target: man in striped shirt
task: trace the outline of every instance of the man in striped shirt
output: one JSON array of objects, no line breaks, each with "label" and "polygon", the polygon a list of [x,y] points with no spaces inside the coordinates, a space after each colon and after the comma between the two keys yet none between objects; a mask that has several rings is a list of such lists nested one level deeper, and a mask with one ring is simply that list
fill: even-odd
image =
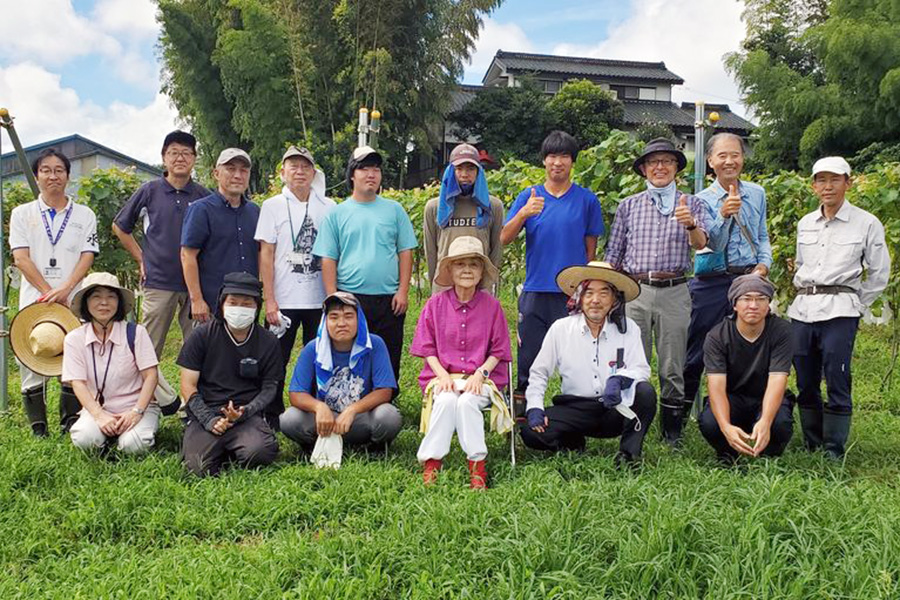
[{"label": "man in striped shirt", "polygon": [[641,284],[641,295],[627,306],[627,314],[640,328],[645,354],[649,360],[655,339],[660,387],[661,423],[664,439],[674,447],[680,443],[684,414],[690,407],[685,402],[683,373],[691,303],[686,274],[691,268],[691,249],[704,249],[708,240],[705,212],[701,199],[678,192],[675,180],[677,173],[687,165],[686,156],[668,139],[658,138],[648,143],[642,153],[633,163],[633,169],[647,180],[647,190],[623,200],[617,208],[605,256],[607,262],[629,274]]}]

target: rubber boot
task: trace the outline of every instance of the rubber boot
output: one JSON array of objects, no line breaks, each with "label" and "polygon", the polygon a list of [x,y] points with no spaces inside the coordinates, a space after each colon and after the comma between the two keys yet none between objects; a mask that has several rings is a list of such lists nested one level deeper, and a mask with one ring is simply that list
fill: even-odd
[{"label": "rubber boot", "polygon": [[663,439],[670,447],[675,448],[680,447],[683,430],[684,416],[683,407],[663,402],[661,405],[661,426]]},{"label": "rubber boot", "polygon": [[24,391],[22,394],[23,402],[23,408],[31,426],[34,435],[40,437],[47,437],[47,425],[46,404],[44,398],[45,389],[44,386],[37,386]]},{"label": "rubber boot", "polygon": [[64,385],[61,388],[59,404],[60,425],[62,434],[68,433],[79,417],[79,412],[82,408],[72,387]]},{"label": "rubber boot", "polygon": [[433,485],[436,481],[438,472],[442,469],[442,461],[439,459],[429,459],[424,462],[423,481],[426,486]]},{"label": "rubber boot", "polygon": [[487,488],[487,474],[484,460],[476,461],[469,460],[468,464],[470,475],[470,488],[474,490],[483,490]]},{"label": "rubber boot", "polygon": [[806,448],[811,452],[815,451],[821,448],[823,444],[823,410],[821,406],[816,407],[799,407],[799,412],[802,432]]},{"label": "rubber boot", "polygon": [[842,459],[844,455],[846,442],[849,436],[851,421],[851,414],[843,414],[833,413],[826,410],[823,415],[822,421],[823,441],[823,446],[828,457],[838,460]]}]

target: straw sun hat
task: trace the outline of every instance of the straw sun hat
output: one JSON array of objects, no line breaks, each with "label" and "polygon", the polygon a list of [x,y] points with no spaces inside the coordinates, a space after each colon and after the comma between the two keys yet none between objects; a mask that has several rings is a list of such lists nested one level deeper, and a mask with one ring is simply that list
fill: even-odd
[{"label": "straw sun hat", "polygon": [[600,280],[610,283],[623,293],[626,302],[630,302],[639,296],[641,290],[639,284],[630,276],[613,268],[609,263],[600,261],[592,261],[586,265],[578,265],[565,268],[557,275],[556,281],[561,290],[568,296],[572,296],[580,282],[587,280]]},{"label": "straw sun hat", "polygon": [[19,361],[26,367],[37,374],[48,377],[59,376],[62,372],[62,363],[65,335],[81,325],[79,320],[66,306],[53,302],[33,303],[17,313],[11,324],[9,337],[12,350]]},{"label": "straw sun hat", "polygon": [[485,254],[482,242],[477,238],[470,236],[460,236],[452,241],[448,249],[447,255],[440,260],[434,280],[435,284],[445,287],[452,287],[453,283],[450,268],[453,261],[472,257],[480,258],[484,267],[480,286],[487,289],[497,280],[498,273],[496,268]]}]

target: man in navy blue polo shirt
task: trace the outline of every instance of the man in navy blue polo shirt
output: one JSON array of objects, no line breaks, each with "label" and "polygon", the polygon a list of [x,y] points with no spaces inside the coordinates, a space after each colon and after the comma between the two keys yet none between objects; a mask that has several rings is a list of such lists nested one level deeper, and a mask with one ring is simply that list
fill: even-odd
[{"label": "man in navy blue polo shirt", "polygon": [[[190,305],[179,258],[182,224],[189,204],[210,194],[209,190],[192,180],[191,175],[196,159],[196,140],[193,135],[182,131],[175,131],[166,135],[162,149],[162,157],[165,168],[164,177],[143,184],[132,196],[115,217],[112,227],[114,234],[139,265],[143,290],[143,323],[149,334],[158,357],[161,357],[169,328],[176,313],[185,340],[191,330]],[[132,235],[137,221],[142,220],[143,248]]]},{"label": "man in navy blue polo shirt", "polygon": [[567,296],[559,291],[555,278],[562,269],[574,265],[583,265],[595,258],[598,237],[605,232],[600,201],[594,193],[573,183],[570,176],[579,150],[577,139],[563,131],[552,131],[543,142],[541,152],[546,172],[546,180],[542,185],[530,186],[520,193],[509,210],[500,238],[504,245],[512,243],[521,231],[525,230],[526,275],[523,290],[518,299],[518,330],[519,344],[516,394],[523,395],[528,384],[529,370],[542,345],[546,333],[554,321],[567,315]]},{"label": "man in navy blue polo shirt", "polygon": [[226,148],[219,156],[213,173],[219,188],[212,194],[191,204],[186,214],[181,237],[181,263],[191,305],[191,317],[198,323],[206,322],[211,316],[210,307],[216,306],[217,295],[228,272],[247,272],[258,278],[258,245],[254,238],[260,209],[244,196],[249,184],[251,158],[246,152],[238,148]]}]

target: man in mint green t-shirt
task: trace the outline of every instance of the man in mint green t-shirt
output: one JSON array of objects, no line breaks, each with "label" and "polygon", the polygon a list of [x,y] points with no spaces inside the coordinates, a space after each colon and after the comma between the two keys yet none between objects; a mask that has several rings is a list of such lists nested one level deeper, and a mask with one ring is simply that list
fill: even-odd
[{"label": "man in mint green t-shirt", "polygon": [[364,146],[355,150],[348,161],[347,179],[352,191],[351,196],[334,208],[323,221],[313,248],[313,254],[322,258],[322,273],[326,294],[342,291],[353,293],[359,301],[369,326],[369,331],[382,337],[387,347],[395,376],[399,382],[405,316],[413,261],[412,250],[418,245],[411,221],[400,204],[380,196],[382,155],[370,147]]}]

